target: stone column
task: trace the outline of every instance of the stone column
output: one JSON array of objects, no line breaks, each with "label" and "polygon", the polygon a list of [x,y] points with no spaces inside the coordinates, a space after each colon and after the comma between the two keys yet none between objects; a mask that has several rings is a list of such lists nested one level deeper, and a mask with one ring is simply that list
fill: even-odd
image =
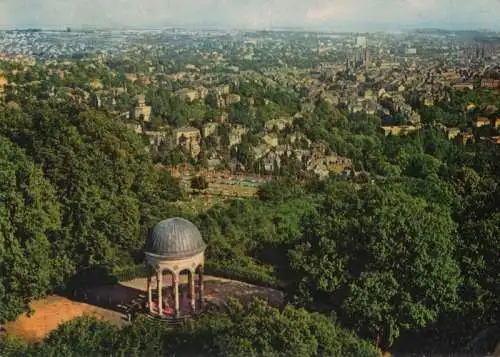
[{"label": "stone column", "polygon": [[173,275],[174,283],[173,289],[175,301],[175,306],[174,313],[175,317],[179,316],[179,276],[176,274]]},{"label": "stone column", "polygon": [[148,308],[151,314],[152,312],[153,314],[152,297],[152,279],[151,275],[149,275],[147,280],[147,284],[148,302]]},{"label": "stone column", "polygon": [[191,271],[189,271],[189,277],[188,275],[189,281],[189,286],[190,292],[189,294],[191,307],[193,312],[197,311],[196,310],[196,301],[195,284],[195,280],[194,278],[195,272]]},{"label": "stone column", "polygon": [[160,268],[157,272],[157,281],[158,301],[158,312],[160,316],[163,316],[163,310],[162,291],[162,272]]},{"label": "stone column", "polygon": [[199,269],[199,303],[200,309],[203,309],[204,291],[204,272],[203,267],[202,265]]}]

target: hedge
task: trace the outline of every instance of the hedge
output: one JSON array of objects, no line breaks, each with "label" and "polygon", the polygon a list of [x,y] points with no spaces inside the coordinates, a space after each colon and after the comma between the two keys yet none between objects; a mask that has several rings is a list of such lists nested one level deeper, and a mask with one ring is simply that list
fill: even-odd
[{"label": "hedge", "polygon": [[207,262],[205,266],[205,272],[210,275],[223,278],[240,281],[255,285],[278,289],[282,289],[284,284],[278,279],[272,276],[273,272],[269,270],[265,271],[262,267],[230,266],[224,266],[210,262]]},{"label": "hedge", "polygon": [[[272,276],[273,272],[262,267],[228,266],[224,266],[220,264],[216,264],[211,262],[207,262],[204,269],[206,274],[218,277],[245,282],[251,284],[278,289],[283,289],[283,283],[278,279]],[[112,276],[118,281],[125,281],[137,278],[143,278],[147,277],[145,266],[146,265],[140,264],[116,271]]]},{"label": "hedge", "polygon": [[139,264],[141,265],[136,265],[114,272],[114,276],[117,280],[118,281],[126,281],[138,278],[145,278],[147,277],[146,268],[144,264]]}]

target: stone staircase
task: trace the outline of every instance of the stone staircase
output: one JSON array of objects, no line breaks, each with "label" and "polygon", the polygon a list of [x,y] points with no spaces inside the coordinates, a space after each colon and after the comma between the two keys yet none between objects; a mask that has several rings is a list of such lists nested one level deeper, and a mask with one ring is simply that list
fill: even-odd
[{"label": "stone staircase", "polygon": [[182,326],[187,320],[191,318],[191,316],[184,316],[175,318],[173,317],[168,317],[160,318],[156,316],[154,316],[148,313],[143,313],[142,315],[146,317],[147,319],[156,321],[172,326]]}]

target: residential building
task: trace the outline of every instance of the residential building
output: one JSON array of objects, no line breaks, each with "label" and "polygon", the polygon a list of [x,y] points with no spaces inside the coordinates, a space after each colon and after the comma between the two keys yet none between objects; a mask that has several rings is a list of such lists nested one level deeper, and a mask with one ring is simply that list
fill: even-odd
[{"label": "residential building", "polygon": [[403,136],[417,131],[419,127],[413,126],[381,126],[381,129],[385,136],[391,135],[396,136]]},{"label": "residential building", "polygon": [[465,83],[456,83],[452,85],[452,87],[453,89],[461,91],[466,90],[472,90],[474,89],[474,85],[471,83],[467,83],[463,82]]},{"label": "residential building", "polygon": [[208,137],[216,134],[217,132],[218,127],[218,123],[214,123],[212,122],[204,125],[202,129],[203,137],[203,138],[207,138]]},{"label": "residential building", "polygon": [[3,102],[5,99],[5,88],[8,84],[8,81],[0,71],[0,102]]},{"label": "residential building", "polygon": [[145,103],[145,96],[140,94],[137,98],[137,106],[135,107],[134,114],[134,118],[137,119],[141,119],[145,122],[149,122],[150,121],[151,113],[152,109],[151,106],[147,106]]},{"label": "residential building", "polygon": [[475,138],[473,133],[467,132],[461,132],[456,136],[455,141],[460,144],[465,145],[470,144],[468,143],[473,143],[475,142]]},{"label": "residential building", "polygon": [[446,128],[445,131],[449,140],[452,140],[456,138],[460,133],[460,129],[455,127],[450,127],[452,128]]},{"label": "residential building", "polygon": [[293,119],[291,118],[278,118],[280,119],[270,120],[265,123],[265,126],[266,130],[271,131],[275,129],[279,131],[284,130],[287,126],[291,126],[293,123]]},{"label": "residential building", "polygon": [[481,140],[491,145],[492,146],[496,146],[500,145],[500,136],[494,136],[490,137],[481,137]]},{"label": "residential building", "polygon": [[500,86],[500,80],[491,79],[483,78],[481,81],[481,87],[483,88],[498,89]]},{"label": "residential building", "polygon": [[485,126],[490,125],[490,119],[486,117],[477,117],[473,122],[473,126],[477,128],[479,128]]},{"label": "residential building", "polygon": [[274,148],[278,146],[279,144],[278,136],[276,134],[272,133],[271,134],[267,134],[262,137],[263,142],[267,144],[270,147]]},{"label": "residential building", "polygon": [[495,129],[500,129],[500,117],[496,117],[498,118],[492,119],[492,127]]},{"label": "residential building", "polygon": [[186,101],[191,102],[197,99],[199,99],[199,93],[198,91],[194,89],[184,88],[185,89],[178,90],[176,93],[177,96],[181,99]]},{"label": "residential building", "polygon": [[231,129],[229,133],[229,147],[232,147],[241,143],[242,139],[243,136],[248,132],[248,128],[245,127],[241,125],[236,125],[231,128]]},{"label": "residential building", "polygon": [[167,136],[166,132],[160,131],[145,131],[144,133],[148,138],[151,146],[159,147],[162,143],[167,142]]},{"label": "residential building", "polygon": [[197,157],[201,150],[200,146],[201,136],[200,131],[193,127],[186,127],[180,128],[174,130],[172,139],[174,146],[179,146],[183,148],[189,152],[192,157]]}]

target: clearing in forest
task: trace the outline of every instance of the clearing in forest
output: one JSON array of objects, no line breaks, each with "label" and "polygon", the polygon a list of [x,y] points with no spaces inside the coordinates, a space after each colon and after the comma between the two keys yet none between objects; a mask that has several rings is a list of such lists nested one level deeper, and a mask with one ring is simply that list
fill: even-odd
[{"label": "clearing in forest", "polygon": [[[31,317],[26,314],[21,315],[16,321],[7,323],[6,328],[6,333],[23,339],[30,342],[37,342],[42,340],[46,337],[61,324],[83,315],[90,315],[115,324],[121,326],[128,323],[125,314],[119,311],[121,305],[136,298],[140,294],[145,294],[146,288],[146,279],[141,278],[117,284],[87,290],[88,297],[100,297],[100,305],[104,306],[109,299],[115,306],[107,308],[71,300],[65,297],[53,295],[43,299],[32,302],[30,306],[34,311]],[[266,300],[271,304],[277,306],[283,304],[284,297],[282,292],[277,290],[244,283],[237,281],[210,276],[205,276],[205,300],[210,303],[220,304],[232,297],[243,301],[247,301],[253,298],[258,298]],[[182,285],[188,283],[185,276],[180,281]],[[164,287],[170,283],[166,281]]]},{"label": "clearing in forest", "polygon": [[122,318],[122,314],[111,310],[104,309],[91,305],[70,300],[64,297],[52,295],[44,299],[35,301],[30,305],[34,312],[31,316],[24,314],[19,317],[16,321],[7,323],[6,328],[7,334],[21,338],[27,341],[34,342],[43,340],[51,331],[55,329],[61,324],[83,315],[91,315],[103,319],[121,324],[125,322]]}]

